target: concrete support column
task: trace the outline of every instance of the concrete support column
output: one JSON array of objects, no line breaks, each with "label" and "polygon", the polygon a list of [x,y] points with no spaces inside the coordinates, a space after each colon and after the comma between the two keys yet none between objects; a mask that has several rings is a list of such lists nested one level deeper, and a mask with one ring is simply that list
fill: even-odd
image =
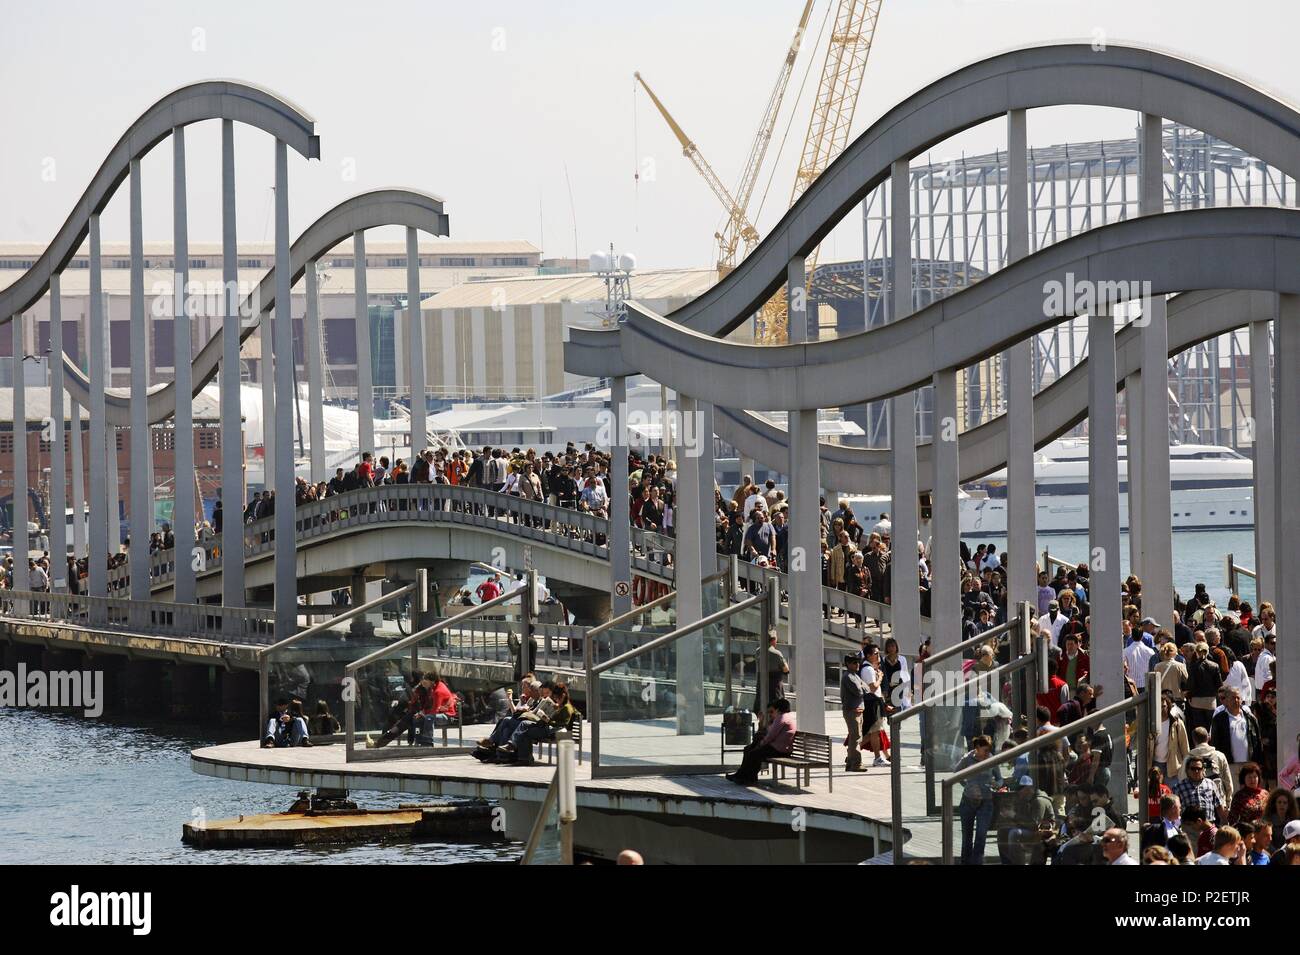
[{"label": "concrete support column", "polygon": [[297,630],[297,580],[295,514],[295,475],[293,441],[293,415],[296,398],[293,385],[294,359],[291,293],[291,269],[288,198],[287,143],[278,139],[275,145],[275,214],[276,288],[274,331],[274,356],[276,434],[281,444],[277,449],[273,484],[277,498],[274,519],[275,532],[274,579],[275,632],[280,640]]},{"label": "concrete support column", "polygon": [[189,270],[186,182],[185,128],[178,126],[172,130],[173,149],[174,289],[174,361],[176,405],[174,416],[174,492],[173,531],[175,543],[174,602],[188,604],[196,602],[196,587],[192,556],[195,545],[195,526],[196,506],[192,396],[192,311],[187,287]]},{"label": "concrete support column", "polygon": [[83,437],[81,421],[81,406],[74,400],[69,400],[71,483],[71,500],[74,517],[73,524],[73,552],[78,558],[87,554],[87,538],[85,516],[85,487]]},{"label": "concrete support column", "polygon": [[[352,575],[349,589],[351,605],[356,606],[367,602],[374,597],[379,596],[379,586],[370,586],[363,572],[357,572]],[[370,637],[382,623],[382,609],[352,619],[348,630],[354,635]],[[441,605],[445,608],[447,604],[445,597]],[[463,587],[464,576],[459,579]]]},{"label": "concrete support column", "polygon": [[108,537],[108,555],[113,556],[120,552],[122,543],[121,522],[122,511],[121,504],[121,488],[118,465],[118,428],[110,425],[107,430],[106,466],[107,484],[107,506],[103,515],[103,519]]},{"label": "concrete support column", "polygon": [[697,451],[699,458],[698,476],[701,502],[700,515],[701,566],[704,575],[713,575],[718,569],[716,535],[715,500],[716,472],[714,449],[714,404],[697,400],[696,406],[697,436]]},{"label": "concrete support column", "polygon": [[1253,452],[1255,564],[1258,600],[1273,600],[1279,593],[1277,570],[1277,539],[1278,505],[1275,468],[1276,448],[1273,414],[1273,396],[1270,365],[1270,322],[1252,322],[1249,328],[1250,339],[1251,403]]},{"label": "concrete support column", "polygon": [[[1011,346],[1004,355],[1007,373],[1007,448],[1008,608],[1015,607],[1024,601],[1037,606],[1036,566],[1037,544],[1034,466],[1035,428],[1033,405],[1033,342],[1027,338]],[[1029,209],[1026,110],[1020,109],[1008,112],[1008,157],[1009,169],[1007,203],[1008,219],[1007,265],[1029,255]]]},{"label": "concrete support column", "polygon": [[1275,329],[1276,362],[1279,372],[1275,388],[1275,431],[1288,439],[1276,442],[1274,463],[1275,565],[1272,572],[1276,591],[1262,593],[1265,599],[1273,599],[1277,610],[1277,630],[1287,649],[1279,651],[1277,667],[1278,699],[1278,766],[1284,766],[1297,756],[1296,737],[1300,729],[1300,660],[1295,650],[1300,644],[1300,597],[1294,587],[1282,587],[1276,574],[1281,570],[1300,567],[1300,507],[1295,506],[1300,497],[1300,442],[1294,439],[1300,431],[1300,377],[1291,372],[1300,366],[1300,295],[1282,294]]},{"label": "concrete support column", "polygon": [[[1128,485],[1127,501],[1128,507],[1129,561],[1130,573],[1140,576],[1144,575],[1144,564],[1142,507],[1144,500],[1142,484],[1145,443],[1143,407],[1142,374],[1138,371],[1126,377],[1124,395],[1126,415],[1127,459],[1125,471]],[[1161,622],[1162,627],[1168,619],[1168,615]]]},{"label": "concrete support column", "polygon": [[[1143,314],[1140,335],[1142,378],[1143,451],[1141,489],[1143,612],[1163,622],[1169,620],[1173,611],[1172,522],[1169,448],[1167,303],[1164,294],[1154,296],[1149,304],[1149,314]],[[1140,183],[1140,212],[1146,216],[1163,212],[1164,188],[1162,122],[1159,116],[1143,114]]]},{"label": "concrete support column", "polygon": [[934,429],[932,440],[932,528],[930,565],[931,579],[931,615],[933,634],[933,647],[937,650],[959,642],[961,638],[961,608],[960,585],[961,577],[959,491],[960,479],[958,449],[957,378],[955,369],[944,369],[933,375]]},{"label": "concrete support column", "polygon": [[88,355],[90,394],[89,421],[89,488],[90,522],[88,561],[88,595],[107,596],[107,569],[105,560],[110,551],[107,519],[108,499],[107,472],[106,373],[108,364],[106,319],[103,308],[100,221],[98,213],[89,217],[90,268],[89,289]]},{"label": "concrete support column", "polygon": [[737,485],[741,485],[746,474],[756,479],[756,462],[753,458],[741,453],[738,462],[739,471]]},{"label": "concrete support column", "polygon": [[[631,611],[630,522],[630,501],[628,489],[628,466],[626,377],[616,376],[611,379],[610,406],[612,433],[610,484],[610,532],[608,536],[610,559],[612,615],[616,617]],[[620,584],[626,584],[628,594],[620,594]]]},{"label": "concrete support column", "polygon": [[408,343],[407,354],[408,380],[411,390],[411,446],[414,453],[427,446],[426,422],[427,416],[427,398],[425,392],[425,361],[423,328],[421,308],[418,233],[414,227],[408,227],[406,231],[407,265],[407,307],[406,311]]},{"label": "concrete support column", "polygon": [[[791,410],[788,415],[789,451],[788,465],[790,510],[789,551],[789,634],[794,647],[794,663],[799,725],[804,731],[825,734],[824,652],[821,582],[820,515],[819,501],[820,475],[817,424],[817,410]],[[789,340],[791,344],[804,344],[808,339],[806,261],[804,256],[794,256],[787,265],[787,307]]]},{"label": "concrete support column", "polygon": [[[913,653],[921,642],[917,550],[919,522],[915,416],[916,392],[907,392],[890,399],[892,560],[891,573],[891,606],[892,632],[904,653]],[[913,292],[911,246],[911,217],[909,160],[895,160],[891,168],[891,264],[892,320],[899,321],[913,311]]]},{"label": "concrete support column", "polygon": [[310,478],[314,481],[326,480],[330,477],[325,470],[325,459],[323,413],[323,364],[321,319],[319,314],[317,264],[314,259],[307,262],[304,274],[306,302],[306,312],[304,322],[305,346],[305,359],[308,382]]},{"label": "concrete support column", "polygon": [[150,480],[151,436],[147,404],[148,376],[148,335],[144,302],[144,278],[142,224],[142,189],[140,159],[131,159],[130,164],[129,210],[130,256],[130,345],[133,358],[130,371],[130,505],[129,528],[131,546],[129,551],[130,595],[133,600],[150,599],[149,540],[152,527],[153,492]]},{"label": "concrete support column", "polygon": [[374,450],[374,412],[373,373],[371,357],[365,243],[364,231],[358,229],[354,234],[354,272],[355,326],[357,365],[357,396],[359,420],[359,445],[362,452]]},{"label": "concrete support column", "polygon": [[[1089,527],[1090,668],[1089,682],[1100,691],[1099,708],[1124,699],[1119,521],[1117,441],[1116,356],[1113,318],[1107,309],[1098,309],[1102,313],[1089,316]],[[1115,806],[1127,805],[1127,787],[1122,760],[1116,760],[1109,787]],[[1123,718],[1106,723],[1116,752],[1124,751]]]},{"label": "concrete support column", "polygon": [[226,118],[222,124],[223,317],[222,322],[223,345],[220,372],[220,402],[223,520],[221,552],[222,605],[242,608],[245,604],[245,580],[243,522],[245,488],[244,473],[244,442],[240,393],[240,339],[242,330],[237,262],[235,177],[233,121]]},{"label": "concrete support column", "polygon": [[[679,628],[698,622],[705,614],[702,580],[704,573],[701,536],[700,461],[697,450],[691,447],[692,435],[697,434],[697,404],[694,398],[678,393],[677,402],[682,422],[677,459],[677,490],[674,523],[676,529],[675,574],[677,624]],[[697,633],[676,642],[677,714],[677,735],[696,735],[704,732],[703,677],[703,634]]]},{"label": "concrete support column", "polygon": [[61,311],[61,275],[57,273],[50,276],[50,337],[49,360],[51,456],[50,461],[50,514],[48,518],[51,562],[50,573],[52,591],[63,592],[67,590],[67,551],[66,528],[67,473],[65,451],[65,399],[63,385],[63,365]]},{"label": "concrete support column", "polygon": [[24,356],[26,352],[23,315],[17,314],[11,317],[12,346],[14,381],[12,392],[13,418],[12,422],[13,448],[12,518],[13,544],[13,587],[17,590],[29,590],[29,580],[27,562],[29,547],[27,532],[29,517],[26,395]]},{"label": "concrete support column", "polygon": [[[274,319],[270,311],[264,311],[258,317],[257,333],[261,357],[260,362],[260,387],[262,402],[263,456],[263,486],[266,491],[273,490],[278,452],[277,435],[278,416],[276,412],[276,396],[274,362]],[[291,433],[285,447],[292,445]]]}]

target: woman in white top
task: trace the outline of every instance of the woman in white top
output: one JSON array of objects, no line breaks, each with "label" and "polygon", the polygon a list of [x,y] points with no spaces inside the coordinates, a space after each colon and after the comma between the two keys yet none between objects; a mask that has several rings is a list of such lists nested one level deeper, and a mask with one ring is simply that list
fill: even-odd
[{"label": "woman in white top", "polygon": [[865,686],[864,702],[863,735],[864,741],[874,755],[873,766],[886,766],[886,760],[882,754],[881,732],[884,728],[884,700],[882,690],[882,670],[879,647],[871,645],[866,655],[859,676]]}]

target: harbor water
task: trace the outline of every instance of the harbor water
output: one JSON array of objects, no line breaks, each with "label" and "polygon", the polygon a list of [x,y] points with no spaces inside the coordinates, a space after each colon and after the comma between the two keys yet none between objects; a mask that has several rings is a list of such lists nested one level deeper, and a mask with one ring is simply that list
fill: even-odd
[{"label": "harbor water", "polygon": [[[215,779],[190,770],[189,753],[194,748],[239,738],[231,729],[170,722],[146,724],[110,719],[95,720],[40,711],[0,708],[0,863],[265,863],[270,862],[379,863],[511,862],[518,859],[522,847],[508,843],[397,843],[275,849],[197,850],[181,844],[181,825],[199,814],[210,819],[286,810],[298,790]],[[1174,533],[1174,574],[1177,590],[1186,596],[1197,582],[1204,582],[1221,607],[1226,599],[1224,556],[1234,552],[1238,564],[1253,567],[1254,541],[1250,531],[1192,531]],[[1074,563],[1087,558],[1087,535],[1042,536],[1037,550]],[[412,797],[397,794],[356,793],[353,797],[366,808],[395,808]],[[1122,536],[1121,568],[1128,573],[1127,534]],[[1243,598],[1257,599],[1252,588],[1242,593]],[[994,539],[1000,550],[1007,542]]]},{"label": "harbor water", "polygon": [[[287,810],[298,789],[246,783],[200,776],[189,769],[191,749],[238,738],[217,728],[171,723],[147,725],[0,707],[0,864],[173,864],[390,863],[515,862],[523,849],[518,843],[403,842],[290,848],[198,850],[181,844],[182,825],[200,814],[208,819]],[[401,794],[358,792],[352,796],[364,808],[396,808],[400,802],[433,801]]]}]

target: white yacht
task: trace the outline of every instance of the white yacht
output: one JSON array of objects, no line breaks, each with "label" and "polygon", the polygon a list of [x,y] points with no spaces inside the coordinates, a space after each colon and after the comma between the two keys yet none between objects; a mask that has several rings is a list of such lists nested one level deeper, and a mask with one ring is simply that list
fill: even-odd
[{"label": "white yacht", "polygon": [[[1242,529],[1254,526],[1252,460],[1228,448],[1214,445],[1180,444],[1170,446],[1171,525],[1174,530]],[[1086,533],[1088,529],[1088,440],[1071,438],[1054,441],[1035,455],[1036,521],[1038,533]],[[967,486],[960,504],[962,537],[1006,536],[1006,470],[1001,470]],[[1121,528],[1128,528],[1127,447],[1122,438],[1118,446]]]}]

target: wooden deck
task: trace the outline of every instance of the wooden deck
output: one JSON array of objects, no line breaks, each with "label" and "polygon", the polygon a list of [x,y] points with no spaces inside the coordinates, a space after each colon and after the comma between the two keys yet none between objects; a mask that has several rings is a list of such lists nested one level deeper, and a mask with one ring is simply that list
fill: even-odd
[{"label": "wooden deck", "polygon": [[[643,775],[592,779],[589,749],[577,771],[579,808],[790,825],[797,819],[811,829],[870,837],[878,845],[889,844],[891,819],[890,774],[888,767],[876,767],[860,773],[844,773],[841,739],[834,739],[834,792],[828,791],[826,772],[814,770],[811,786],[804,790],[788,780],[773,786],[765,776],[757,787],[741,787],[718,775]],[[201,748],[191,753],[191,767],[198,773],[249,782],[406,793],[415,796],[452,796],[540,803],[555,772],[549,765],[519,767],[485,764],[465,754],[346,763],[343,745],[330,745],[302,748],[262,749],[253,741]],[[909,832],[908,855],[937,856],[940,852],[939,820],[925,816],[922,770],[910,765],[904,772],[904,821]],[[684,738],[638,726],[635,735],[648,764],[674,754],[687,755],[678,745]],[[689,747],[702,758],[706,751],[715,762],[719,752],[718,729],[712,725]],[[827,714],[827,725],[832,735],[841,733],[842,717],[837,712]],[[485,733],[490,727],[466,727],[466,743]],[[915,764],[914,741],[903,746],[905,764]],[[610,751],[615,740],[608,726],[602,748]],[[739,757],[728,753],[728,766],[736,766]]]}]

